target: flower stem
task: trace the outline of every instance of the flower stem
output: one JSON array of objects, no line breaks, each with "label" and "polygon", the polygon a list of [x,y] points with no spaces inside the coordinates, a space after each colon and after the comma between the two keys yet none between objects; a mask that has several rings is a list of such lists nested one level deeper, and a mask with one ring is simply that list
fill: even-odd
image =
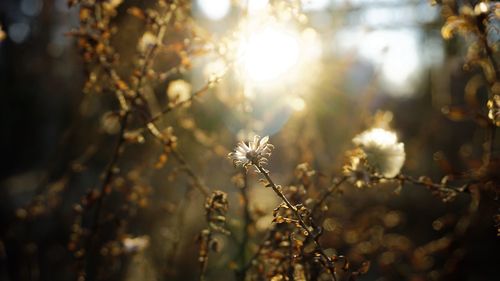
[{"label": "flower stem", "polygon": [[249,208],[248,185],[248,177],[246,173],[243,173],[244,180],[244,184],[240,191],[241,197],[243,201],[244,221],[242,240],[239,246],[239,256],[241,267],[244,267],[246,260],[246,251],[248,244],[250,234],[249,233],[249,228],[252,222],[251,212]]},{"label": "flower stem", "polygon": [[253,164],[257,169],[266,179],[273,190],[285,203],[289,209],[291,209],[294,214],[298,220],[299,223],[306,233],[308,237],[311,237],[316,247],[316,251],[320,256],[324,258],[324,264],[328,269],[331,275],[333,281],[337,280],[335,273],[334,263],[332,259],[325,253],[319,242],[319,237],[314,234],[304,220],[298,210],[296,206],[293,205],[283,193],[279,187],[274,183],[270,176],[268,171],[263,168],[257,163],[253,162]]}]

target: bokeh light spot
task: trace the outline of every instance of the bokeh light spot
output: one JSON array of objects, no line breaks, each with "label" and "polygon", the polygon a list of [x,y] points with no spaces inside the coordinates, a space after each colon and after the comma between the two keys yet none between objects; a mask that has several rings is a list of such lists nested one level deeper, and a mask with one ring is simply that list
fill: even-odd
[{"label": "bokeh light spot", "polygon": [[229,0],[197,0],[197,4],[200,9],[205,16],[212,20],[219,20],[225,17],[229,13],[231,6],[231,1]]}]

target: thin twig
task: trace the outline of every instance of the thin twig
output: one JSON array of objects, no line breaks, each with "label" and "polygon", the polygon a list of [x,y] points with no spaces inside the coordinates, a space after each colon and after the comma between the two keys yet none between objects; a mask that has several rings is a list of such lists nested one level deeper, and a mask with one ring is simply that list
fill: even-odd
[{"label": "thin twig", "polygon": [[462,193],[470,193],[469,189],[468,188],[469,184],[466,184],[460,187],[453,187],[448,185],[429,182],[423,181],[407,175],[401,175],[403,174],[396,176],[396,180],[397,179],[404,182],[405,181],[409,182],[413,184],[427,187],[431,189],[432,190],[436,190],[445,192]]},{"label": "thin twig", "polygon": [[332,186],[329,187],[327,191],[323,194],[318,202],[312,207],[311,214],[315,214],[316,212],[328,198],[329,197],[337,190],[339,186],[343,184],[347,179],[347,177],[343,177],[339,180],[334,182]]},{"label": "thin twig", "polygon": [[171,112],[186,105],[191,103],[197,98],[205,93],[209,90],[225,76],[234,63],[235,62],[229,61],[226,65],[224,72],[220,75],[209,80],[199,89],[191,93],[191,94],[187,99],[179,101],[173,104],[169,104],[167,107],[163,108],[160,112],[153,116],[145,123],[145,127],[149,125],[149,124],[153,124],[157,121]]},{"label": "thin twig", "polygon": [[[185,159],[176,149],[172,147],[170,152],[174,157],[181,165],[186,174],[194,180],[195,186],[205,197],[209,196],[211,192],[209,188],[207,187],[190,166]],[[146,126],[148,132],[158,141],[165,146],[170,146],[170,143],[164,139],[159,129],[154,122],[145,123],[145,128]],[[144,114],[140,116],[142,116],[144,120],[145,118]]]},{"label": "thin twig", "polygon": [[90,229],[89,235],[86,239],[84,251],[85,257],[83,266],[83,270],[88,274],[89,270],[87,267],[90,256],[90,252],[96,242],[97,234],[103,203],[105,197],[109,192],[108,188],[112,180],[115,173],[116,165],[120,157],[125,141],[124,135],[127,127],[128,121],[129,112],[127,111],[120,116],[120,130],[118,139],[116,144],[114,150],[112,157],[105,171],[105,175],[100,187],[93,218]]},{"label": "thin twig", "polygon": [[186,173],[189,176],[193,179],[195,188],[197,188],[205,197],[209,197],[211,193],[210,189],[208,188],[193,170],[183,157],[177,150],[173,149],[171,152],[174,157],[182,166],[182,168]]},{"label": "thin twig", "polygon": [[206,92],[210,89],[212,84],[208,81],[203,87],[196,91],[191,94],[190,97],[184,100],[178,102],[161,110],[161,111],[146,122],[147,124],[156,122],[157,121],[161,118],[174,110],[192,102],[194,99]]}]

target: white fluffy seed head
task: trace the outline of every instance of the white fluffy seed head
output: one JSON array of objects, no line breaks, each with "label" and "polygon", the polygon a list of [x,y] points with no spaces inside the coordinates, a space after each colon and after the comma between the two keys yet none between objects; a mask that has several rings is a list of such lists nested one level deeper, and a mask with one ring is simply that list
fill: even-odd
[{"label": "white fluffy seed head", "polygon": [[374,171],[386,177],[394,177],[398,175],[404,163],[406,157],[403,143],[399,142],[395,133],[381,128],[373,128],[356,136],[353,141],[358,147],[362,149],[366,156],[366,160],[368,165],[373,168]]}]

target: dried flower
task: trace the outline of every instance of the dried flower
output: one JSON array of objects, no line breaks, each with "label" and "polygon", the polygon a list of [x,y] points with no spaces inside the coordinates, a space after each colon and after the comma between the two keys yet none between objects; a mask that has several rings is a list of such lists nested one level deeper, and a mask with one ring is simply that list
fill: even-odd
[{"label": "dried flower", "polygon": [[180,80],[175,80],[169,83],[167,90],[167,95],[169,99],[170,102],[174,104],[181,102],[183,102],[189,99],[191,95],[191,85],[187,82],[183,80],[179,79]]},{"label": "dried flower", "polygon": [[370,184],[370,176],[372,173],[372,169],[367,164],[366,158],[366,154],[360,149],[356,149],[348,152],[348,156],[349,160],[348,164],[343,167],[343,173],[347,176],[349,181],[359,188],[369,186]]},{"label": "dried flower", "polygon": [[256,135],[253,140],[248,142],[248,144],[242,141],[236,146],[235,151],[228,154],[228,157],[233,160],[233,163],[238,166],[246,167],[253,164],[260,165],[265,165],[268,161],[266,157],[269,157],[274,146],[268,142],[269,138],[268,136],[261,138]]},{"label": "dried flower", "polygon": [[400,172],[405,160],[404,144],[397,141],[397,137],[395,133],[381,128],[373,128],[360,134],[353,139],[353,142],[362,149],[366,157],[367,164],[373,169],[375,173],[378,173],[386,177],[394,177]]}]

